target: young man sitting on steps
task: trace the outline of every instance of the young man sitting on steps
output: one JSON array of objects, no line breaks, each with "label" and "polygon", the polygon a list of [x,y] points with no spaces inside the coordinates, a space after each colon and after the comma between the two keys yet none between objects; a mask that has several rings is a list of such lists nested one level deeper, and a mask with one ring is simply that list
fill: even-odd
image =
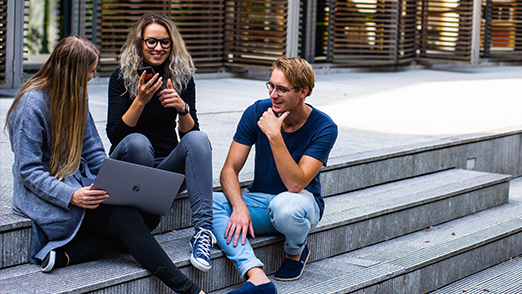
[{"label": "young man sitting on steps", "polygon": [[[246,236],[283,234],[286,238],[284,246],[285,258],[280,269],[275,274],[275,280],[291,281],[300,278],[309,255],[307,243],[307,235],[318,223],[324,211],[324,203],[321,195],[320,168],[327,163],[327,159],[337,137],[337,126],[328,116],[305,102],[305,98],[311,94],[315,81],[314,71],[309,63],[303,59],[281,57],[273,63],[270,81],[266,83],[271,99],[259,100],[245,110],[239,123],[220,177],[223,193],[214,193],[213,202],[214,227],[213,232],[221,249],[233,263],[247,281],[242,287],[230,293],[277,293],[275,286],[268,278],[263,270],[263,263],[257,259]],[[256,145],[254,180],[248,187],[248,193],[241,194],[238,176],[248,156],[252,145]]]}]

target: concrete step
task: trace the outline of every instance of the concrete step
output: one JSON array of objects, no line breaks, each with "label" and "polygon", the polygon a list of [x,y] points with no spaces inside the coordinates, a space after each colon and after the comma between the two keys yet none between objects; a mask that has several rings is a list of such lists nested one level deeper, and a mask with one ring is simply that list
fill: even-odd
[{"label": "concrete step", "polygon": [[28,262],[28,252],[31,230],[31,220],[16,215],[12,213],[0,215],[0,244],[2,247],[0,254],[0,269],[26,263]]},{"label": "concrete step", "polygon": [[[354,293],[375,294],[392,293],[396,294],[425,293],[443,294],[456,293],[522,293],[522,258],[511,258],[522,254],[522,193],[506,204],[428,228],[400,237],[308,264],[301,279],[293,282],[282,282],[273,280],[281,294],[299,293],[304,294]],[[239,288],[235,285],[212,293],[221,294]],[[519,179],[517,185],[522,186],[522,179]],[[312,253],[322,249],[312,248]]]},{"label": "concrete step", "polygon": [[[462,293],[492,293],[515,294],[522,293],[522,258],[519,252],[511,258],[497,265],[464,278],[439,289],[433,292],[435,294]],[[518,207],[522,206],[522,177],[511,180],[510,185],[510,197],[509,206]],[[496,251],[504,249],[499,247],[494,250]],[[521,251],[520,246],[516,247]]]},{"label": "concrete step", "polygon": [[522,176],[522,133],[514,131],[489,135],[479,134],[464,136],[457,138],[450,142],[432,142],[428,144],[409,145],[356,153],[330,158],[327,167],[323,168],[321,175],[322,195],[334,195],[399,180],[453,168],[512,175],[514,177]]},{"label": "concrete step", "polygon": [[[522,175],[522,162],[520,153],[522,149],[522,133],[518,131],[508,131],[508,132],[485,135],[469,135],[451,142],[424,144],[417,146],[401,146],[369,152],[357,153],[336,158],[331,158],[327,167],[323,168],[321,176],[322,188],[322,196],[328,197],[396,181],[455,168],[513,175],[515,177]],[[3,250],[0,254],[1,267],[12,266],[26,263],[30,232],[31,222],[13,215],[9,207],[5,205],[0,211],[0,238],[4,245]],[[190,204],[186,193],[178,196],[169,215],[163,217],[161,222],[154,232],[156,234],[192,227]],[[0,187],[0,193],[12,193],[11,189]],[[0,194],[0,200],[4,201],[11,198]],[[242,183],[245,187],[248,181]],[[216,186],[215,190],[221,189]]]},{"label": "concrete step", "polygon": [[515,294],[522,293],[522,258],[518,255],[500,264],[484,270],[432,292],[433,294],[466,293],[477,294],[492,293]]},{"label": "concrete step", "polygon": [[[310,262],[326,259],[406,234],[462,216],[502,204],[507,202],[510,176],[462,170],[448,170],[327,198],[324,218],[309,236],[309,243],[311,249]],[[56,270],[49,274],[39,273],[39,267],[34,265],[23,265],[0,270],[1,293],[83,293],[87,292],[100,293],[162,293],[164,286],[137,264],[127,254],[114,254],[102,259]],[[194,232],[191,228],[157,235],[157,239],[178,267],[207,291],[213,291],[241,283],[237,271],[218,248],[212,250],[213,268],[207,273],[202,273],[191,266],[188,259],[189,253],[188,241]],[[283,236],[262,236],[251,240],[256,254],[265,264],[265,270],[270,274],[276,271],[283,259]]]}]

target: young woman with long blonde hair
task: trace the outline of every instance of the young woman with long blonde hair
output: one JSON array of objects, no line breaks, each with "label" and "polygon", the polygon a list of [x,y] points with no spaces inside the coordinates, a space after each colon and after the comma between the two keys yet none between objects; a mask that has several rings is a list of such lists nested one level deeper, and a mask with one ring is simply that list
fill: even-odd
[{"label": "young woman with long blonde hair", "polygon": [[83,187],[81,177],[94,178],[106,156],[103,146],[88,108],[87,83],[96,71],[99,52],[91,42],[78,36],[70,36],[60,41],[43,67],[24,85],[8,112],[6,124],[14,157],[13,174],[14,180],[13,211],[17,214],[31,219],[33,223],[31,239],[30,262],[40,263],[42,272],[49,272],[53,269],[86,261],[103,251],[112,250],[128,251],[135,259],[177,293],[203,293],[199,287],[179,271],[150,233],[159,222],[159,216],[142,213],[135,209],[102,204],[110,196],[104,191]]}]

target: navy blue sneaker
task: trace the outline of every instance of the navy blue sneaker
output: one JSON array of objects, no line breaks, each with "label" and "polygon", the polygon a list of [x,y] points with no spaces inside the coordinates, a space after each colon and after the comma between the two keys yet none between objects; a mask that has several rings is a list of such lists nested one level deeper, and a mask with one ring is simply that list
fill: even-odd
[{"label": "navy blue sneaker", "polygon": [[309,252],[308,245],[306,245],[302,253],[299,262],[288,258],[285,258],[280,268],[274,275],[274,279],[281,281],[291,281],[299,279],[301,276],[309,256]]},{"label": "navy blue sneaker", "polygon": [[277,290],[275,286],[272,282],[267,283],[256,286],[252,283],[248,281],[244,283],[242,287],[234,291],[229,292],[226,294],[277,294]]},{"label": "navy blue sneaker", "polygon": [[201,227],[201,228],[196,229],[196,232],[189,242],[191,248],[192,254],[191,252],[190,260],[193,266],[206,273],[211,268],[211,264],[210,251],[212,246],[216,243],[216,239],[210,230]]}]

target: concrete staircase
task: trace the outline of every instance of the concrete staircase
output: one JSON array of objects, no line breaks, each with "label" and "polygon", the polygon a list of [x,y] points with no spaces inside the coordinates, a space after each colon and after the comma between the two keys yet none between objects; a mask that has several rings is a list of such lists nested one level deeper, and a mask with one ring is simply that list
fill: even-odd
[{"label": "concrete staircase", "polygon": [[[427,293],[443,287],[508,260],[522,253],[522,213],[519,202],[510,200],[509,187],[511,178],[522,175],[521,153],[522,131],[483,136],[471,136],[448,143],[400,148],[369,154],[356,154],[330,160],[333,164],[323,169],[322,182],[326,205],[325,215],[309,237],[311,255],[303,277],[296,282],[275,282],[280,293]],[[8,214],[0,217],[0,241],[3,247],[0,258],[0,293],[170,293],[162,283],[141,267],[128,254],[108,254],[97,260],[56,270],[49,274],[40,273],[39,266],[26,264],[31,221]],[[208,292],[223,293],[237,288],[242,282],[233,266],[216,246],[212,252],[213,268],[207,273],[203,273],[190,266],[188,241],[193,233],[190,223],[190,210],[186,196],[182,195],[174,205],[170,216],[164,218],[155,232],[158,240],[178,267]],[[283,256],[283,238],[279,236],[262,236],[252,240],[256,255],[265,262],[265,271],[271,275],[280,266]]]},{"label": "concrete staircase", "polygon": [[470,293],[474,294],[481,293],[481,294],[488,293],[509,293],[513,294],[522,293],[522,258],[518,256],[514,258],[495,266],[460,280],[433,292],[435,294],[460,293]]}]

